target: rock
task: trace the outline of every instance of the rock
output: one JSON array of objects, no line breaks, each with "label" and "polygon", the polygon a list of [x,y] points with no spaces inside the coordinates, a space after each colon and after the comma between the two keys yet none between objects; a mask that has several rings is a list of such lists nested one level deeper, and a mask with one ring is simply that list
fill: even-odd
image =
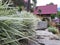
[{"label": "rock", "polygon": [[39,39],[55,39],[55,40],[60,38],[56,35],[50,32],[41,30],[37,30],[36,33],[36,37],[39,37]]}]

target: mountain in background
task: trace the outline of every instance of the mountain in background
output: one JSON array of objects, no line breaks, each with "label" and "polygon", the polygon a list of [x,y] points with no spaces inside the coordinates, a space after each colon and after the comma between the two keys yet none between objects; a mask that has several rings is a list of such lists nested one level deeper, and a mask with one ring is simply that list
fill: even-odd
[{"label": "mountain in background", "polygon": [[58,11],[60,11],[60,8],[58,8]]}]

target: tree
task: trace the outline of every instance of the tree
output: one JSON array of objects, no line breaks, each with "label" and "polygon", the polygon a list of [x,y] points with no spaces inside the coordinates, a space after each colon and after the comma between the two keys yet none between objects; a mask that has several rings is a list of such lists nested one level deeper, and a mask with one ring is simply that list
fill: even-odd
[{"label": "tree", "polygon": [[16,6],[22,6],[23,5],[24,7],[24,0],[2,0],[2,4],[6,3],[7,1],[7,5],[10,1],[10,3],[13,2],[13,5]]},{"label": "tree", "polygon": [[34,9],[36,6],[37,0],[33,0],[34,4],[33,5]]},{"label": "tree", "polygon": [[12,0],[14,4],[14,5],[18,6],[22,6],[23,5],[24,7],[24,0]]},{"label": "tree", "polygon": [[46,5],[54,5],[54,3],[50,2],[50,3]]}]

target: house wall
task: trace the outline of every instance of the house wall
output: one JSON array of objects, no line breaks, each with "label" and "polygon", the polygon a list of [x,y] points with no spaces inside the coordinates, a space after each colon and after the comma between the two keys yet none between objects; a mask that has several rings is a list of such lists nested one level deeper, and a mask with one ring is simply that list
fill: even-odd
[{"label": "house wall", "polygon": [[36,15],[38,19],[39,17],[42,21],[43,18],[48,18],[51,22],[51,14],[38,14]]}]

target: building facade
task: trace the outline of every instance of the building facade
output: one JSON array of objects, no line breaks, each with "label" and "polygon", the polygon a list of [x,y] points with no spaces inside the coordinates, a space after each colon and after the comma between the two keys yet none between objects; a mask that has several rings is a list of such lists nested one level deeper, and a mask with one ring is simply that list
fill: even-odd
[{"label": "building facade", "polygon": [[35,8],[33,13],[38,16],[48,17],[52,16],[50,15],[52,14],[56,15],[57,13],[57,5],[48,5],[44,6],[38,6]]}]

